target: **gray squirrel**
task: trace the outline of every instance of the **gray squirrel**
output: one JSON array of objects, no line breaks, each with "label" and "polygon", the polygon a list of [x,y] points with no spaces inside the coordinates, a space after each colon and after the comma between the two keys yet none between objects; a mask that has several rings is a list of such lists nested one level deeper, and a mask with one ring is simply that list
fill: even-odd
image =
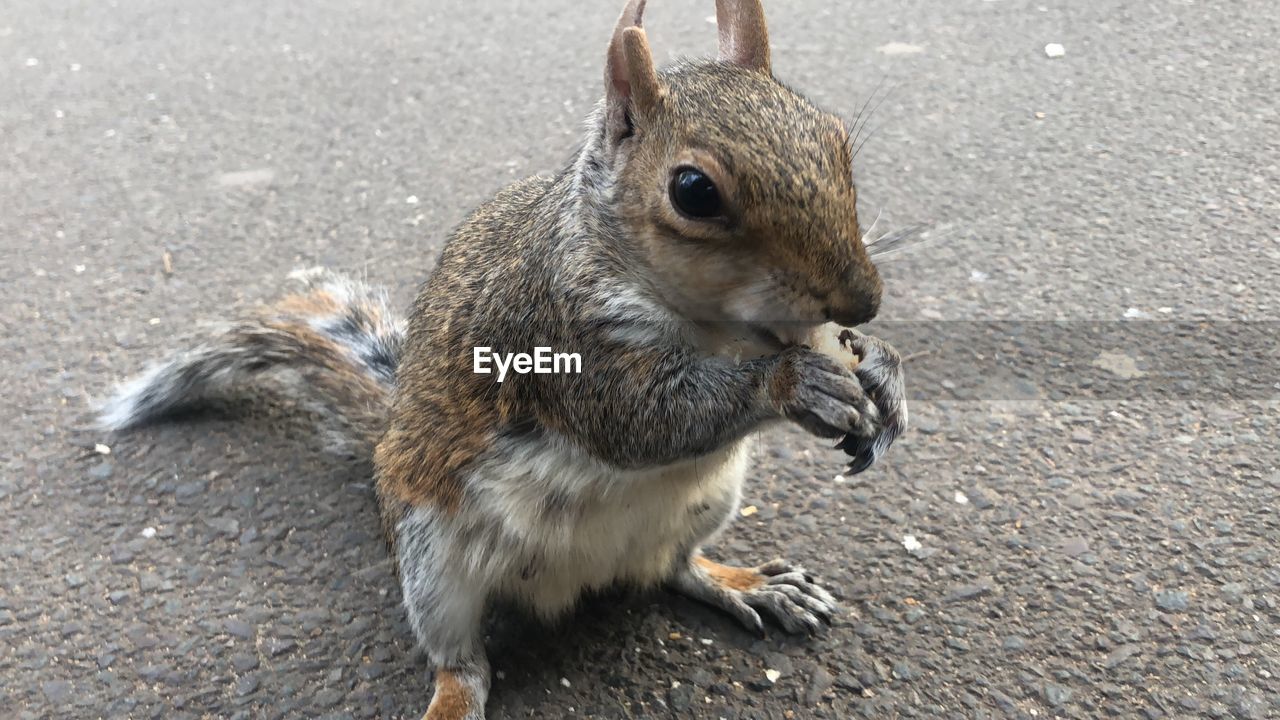
[{"label": "gray squirrel", "polygon": [[[583,148],[561,173],[518,181],[475,210],[453,233],[405,322],[390,309],[386,293],[324,270],[304,276],[305,289],[222,327],[121,387],[103,407],[103,426],[126,429],[208,401],[242,397],[287,402],[313,420],[329,450],[373,460],[382,529],[394,557],[408,619],[436,674],[429,720],[482,720],[491,677],[481,633],[485,611],[496,598],[514,601],[546,619],[563,615],[587,591],[619,585],[668,588],[722,609],[758,633],[763,612],[789,632],[814,633],[836,610],[836,600],[802,569],[780,559],[744,569],[711,562],[699,549],[736,515],[754,434],[771,423],[790,419],[820,438],[842,438],[855,473],[874,462],[906,427],[907,415],[900,357],[886,342],[859,333],[841,335],[858,358],[855,370],[811,341],[823,328],[864,324],[877,314],[883,286],[860,235],[848,126],[774,79],[760,0],[716,0],[719,57],[656,71],[641,23],[644,0],[629,0],[607,46],[604,99],[591,118]],[[581,372],[516,374],[502,382],[473,368],[473,349],[482,346],[505,352],[547,347],[581,354]]]}]

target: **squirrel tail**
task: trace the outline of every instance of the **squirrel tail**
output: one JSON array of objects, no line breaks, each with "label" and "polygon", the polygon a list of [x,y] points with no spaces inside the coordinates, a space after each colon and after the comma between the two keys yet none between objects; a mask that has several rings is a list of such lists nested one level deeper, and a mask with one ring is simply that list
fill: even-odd
[{"label": "squirrel tail", "polygon": [[368,458],[384,428],[404,334],[404,321],[389,310],[387,292],[318,268],[290,275],[304,284],[302,290],[191,341],[187,348],[156,364],[123,385],[101,406],[98,425],[105,430],[121,430],[143,425],[177,413],[220,402],[260,400],[303,412],[319,431],[327,449],[340,455]]}]

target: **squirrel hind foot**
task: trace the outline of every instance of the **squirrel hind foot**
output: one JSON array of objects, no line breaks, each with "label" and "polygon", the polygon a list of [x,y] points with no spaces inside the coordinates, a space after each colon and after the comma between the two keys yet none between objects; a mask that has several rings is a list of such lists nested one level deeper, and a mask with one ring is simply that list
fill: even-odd
[{"label": "squirrel hind foot", "polygon": [[799,566],[777,559],[753,568],[744,568],[722,565],[699,555],[693,558],[685,569],[678,573],[672,584],[674,590],[691,598],[722,609],[758,635],[765,634],[760,612],[770,615],[789,633],[814,634],[831,621],[838,608],[836,599]]},{"label": "squirrel hind foot", "polygon": [[435,690],[430,704],[422,720],[484,720],[484,709],[490,681],[487,669],[476,667],[464,668],[438,668],[435,674]]}]

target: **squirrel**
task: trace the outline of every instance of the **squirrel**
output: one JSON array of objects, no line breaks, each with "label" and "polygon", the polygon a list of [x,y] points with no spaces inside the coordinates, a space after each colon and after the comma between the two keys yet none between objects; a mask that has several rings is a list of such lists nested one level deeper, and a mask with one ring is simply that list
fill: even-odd
[{"label": "squirrel", "polygon": [[[775,422],[792,421],[821,438],[841,438],[856,473],[877,460],[907,425],[901,357],[886,341],[858,333],[841,336],[859,357],[855,368],[815,349],[811,338],[824,327],[862,325],[877,315],[883,284],[860,236],[849,127],[774,78],[761,0],[716,0],[719,56],[657,71],[641,24],[644,0],[628,1],[604,56],[605,97],[590,117],[583,147],[560,173],[516,182],[479,207],[452,233],[405,322],[390,308],[386,293],[326,270],[303,274],[304,290],[219,329],[122,386],[102,408],[101,425],[121,431],[209,401],[241,397],[284,399],[313,418],[328,450],[372,460],[382,529],[394,559],[410,626],[435,669],[428,720],[482,720],[491,682],[481,625],[492,600],[513,600],[544,619],[562,616],[585,592],[612,586],[664,587],[719,608],[761,634],[763,613],[791,632],[814,633],[836,612],[836,600],[806,570],[780,559],[749,568],[711,562],[700,549],[736,516],[754,435]],[[509,353],[547,347],[581,353],[581,372],[512,374],[501,382],[472,366],[478,346]]]}]

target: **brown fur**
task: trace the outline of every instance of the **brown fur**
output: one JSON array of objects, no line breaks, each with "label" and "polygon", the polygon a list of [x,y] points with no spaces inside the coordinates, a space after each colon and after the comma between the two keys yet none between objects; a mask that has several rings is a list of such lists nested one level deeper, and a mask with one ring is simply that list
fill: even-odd
[{"label": "brown fur", "polygon": [[321,290],[310,292],[290,295],[283,298],[269,308],[265,314],[302,318],[331,315],[339,310],[340,305],[331,293]]},{"label": "brown fur", "polygon": [[438,669],[435,675],[436,690],[431,703],[425,715],[423,720],[461,720],[466,717],[474,702],[470,692],[452,671],[445,669]]},{"label": "brown fur", "polygon": [[719,564],[699,555],[693,559],[696,564],[705,570],[712,580],[724,588],[736,591],[748,591],[756,589],[765,584],[765,576],[757,570],[750,568],[741,568]]},{"label": "brown fur", "polygon": [[[476,375],[472,368],[474,346],[531,350],[532,344],[520,345],[518,327],[504,333],[504,316],[528,309],[509,296],[523,288],[531,294],[537,292],[521,282],[530,279],[519,268],[531,239],[529,226],[538,220],[521,207],[540,195],[547,181],[533,178],[508,188],[460,227],[442,255],[438,268],[452,268],[434,273],[419,296],[410,318],[409,335],[415,338],[396,373],[399,386],[389,428],[374,456],[379,494],[411,506],[430,505],[455,513],[466,497],[460,474],[491,445],[496,435],[519,415],[513,400],[514,384],[498,385],[491,376]],[[485,311],[501,308],[501,314]]]},{"label": "brown fur", "polygon": [[[660,74],[661,92],[645,99],[651,107],[633,117],[638,141],[621,169],[617,192],[629,200],[617,206],[618,216],[598,218],[608,242],[588,241],[597,259],[574,260],[561,224],[575,212],[571,171],[554,178],[532,178],[504,190],[457,229],[415,305],[390,428],[376,454],[379,492],[409,505],[433,505],[455,513],[467,497],[461,475],[514,423],[535,419],[540,426],[564,432],[606,457],[618,439],[615,434],[582,435],[583,426],[603,428],[616,424],[618,412],[634,409],[609,378],[648,377],[661,363],[651,351],[604,345],[582,318],[590,306],[607,298],[592,297],[596,283],[622,275],[653,289],[666,304],[694,323],[735,322],[721,302],[764,270],[777,280],[787,300],[768,321],[812,327],[830,318],[861,322],[876,313],[881,282],[860,241],[846,127],[764,73],[726,64],[682,65]],[[711,157],[731,210],[724,224],[691,223],[671,210],[664,179],[684,157]],[[479,345],[524,352],[539,344],[585,353],[583,377],[511,377],[504,385],[472,372],[472,348]],[[783,408],[794,390],[793,373],[782,373],[768,387]],[[629,34],[628,52],[638,47],[639,39]],[[603,379],[609,391],[587,388]],[[566,295],[565,283],[579,283]]]}]

